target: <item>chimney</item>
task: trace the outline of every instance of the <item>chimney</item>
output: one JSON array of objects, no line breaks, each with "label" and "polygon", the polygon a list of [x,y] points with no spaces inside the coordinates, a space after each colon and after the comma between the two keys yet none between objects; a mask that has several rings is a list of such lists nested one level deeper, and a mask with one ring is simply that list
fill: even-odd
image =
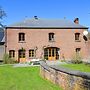
[{"label": "chimney", "polygon": [[74,22],[75,24],[79,24],[79,18],[75,18]]},{"label": "chimney", "polygon": [[37,20],[39,18],[36,16],[33,17]]}]

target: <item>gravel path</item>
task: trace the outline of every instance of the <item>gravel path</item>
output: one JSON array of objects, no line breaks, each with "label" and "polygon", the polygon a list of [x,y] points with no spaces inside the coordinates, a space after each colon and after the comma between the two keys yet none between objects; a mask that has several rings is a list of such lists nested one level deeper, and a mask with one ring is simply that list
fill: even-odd
[{"label": "gravel path", "polygon": [[58,60],[56,61],[47,61],[45,62],[49,65],[55,65],[66,64],[65,62],[62,62]]},{"label": "gravel path", "polygon": [[20,64],[14,64],[13,67],[27,67],[36,66],[40,66],[38,65],[34,65],[24,64],[18,63]]}]

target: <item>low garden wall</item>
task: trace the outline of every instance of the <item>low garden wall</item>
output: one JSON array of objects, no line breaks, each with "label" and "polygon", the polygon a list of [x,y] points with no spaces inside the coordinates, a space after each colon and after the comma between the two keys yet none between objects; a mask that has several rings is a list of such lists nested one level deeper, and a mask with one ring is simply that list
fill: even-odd
[{"label": "low garden wall", "polygon": [[40,73],[42,77],[49,80],[55,84],[56,84],[63,88],[63,90],[90,90],[90,73],[86,73],[77,71],[71,71],[70,69],[64,68],[60,66],[53,66],[55,65],[51,66],[47,65],[44,61],[41,61],[40,66]]}]

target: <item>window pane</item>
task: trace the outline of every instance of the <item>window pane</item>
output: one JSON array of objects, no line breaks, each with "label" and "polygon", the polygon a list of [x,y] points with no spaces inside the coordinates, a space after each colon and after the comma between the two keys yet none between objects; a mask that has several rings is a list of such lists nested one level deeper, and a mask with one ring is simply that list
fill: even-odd
[{"label": "window pane", "polygon": [[49,49],[49,57],[51,57],[51,49]]},{"label": "window pane", "polygon": [[52,52],[52,56],[54,56],[54,53],[55,49],[53,47]]},{"label": "window pane", "polygon": [[44,57],[47,61],[48,59],[48,49],[44,49]]},{"label": "window pane", "polygon": [[29,57],[34,57],[35,55],[35,54],[34,50],[29,50]]}]

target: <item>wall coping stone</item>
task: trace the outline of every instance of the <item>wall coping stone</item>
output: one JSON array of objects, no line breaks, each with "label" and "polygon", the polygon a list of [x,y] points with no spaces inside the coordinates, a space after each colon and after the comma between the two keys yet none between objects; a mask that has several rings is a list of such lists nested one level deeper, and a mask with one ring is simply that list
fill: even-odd
[{"label": "wall coping stone", "polygon": [[41,66],[50,72],[50,68],[55,69],[57,71],[59,71],[67,74],[76,76],[81,77],[85,79],[90,79],[90,73],[86,72],[82,72],[77,70],[73,70],[66,68],[62,66],[57,66],[59,65],[55,66],[57,65],[49,65],[51,66],[47,65],[44,61],[41,61],[40,64]]},{"label": "wall coping stone", "polygon": [[60,66],[53,66],[55,65],[49,67],[52,68],[56,70],[67,74],[76,76],[81,77],[86,79],[90,79],[90,73],[86,72],[82,72],[77,70],[73,70]]},{"label": "wall coping stone", "polygon": [[49,65],[47,65],[44,61],[40,61],[40,64],[42,67],[50,72],[50,68]]}]

